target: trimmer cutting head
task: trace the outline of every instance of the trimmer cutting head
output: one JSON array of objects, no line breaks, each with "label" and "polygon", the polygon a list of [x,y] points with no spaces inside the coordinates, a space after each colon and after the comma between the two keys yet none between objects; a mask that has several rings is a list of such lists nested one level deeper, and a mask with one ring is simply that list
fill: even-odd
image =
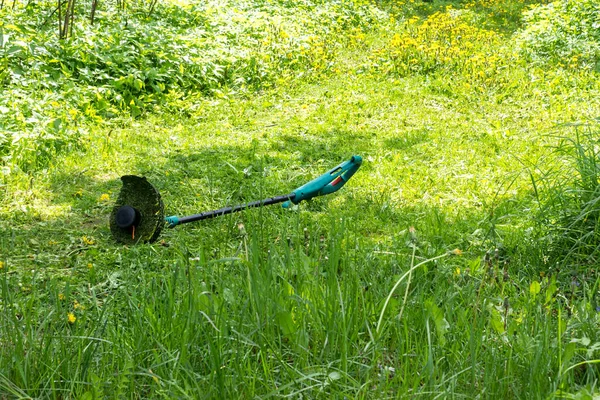
[{"label": "trimmer cutting head", "polygon": [[162,228],[165,224],[164,211],[164,206],[159,192],[148,182],[146,178],[133,175],[126,175],[121,177],[123,186],[110,216],[110,226],[111,232],[115,240],[124,244],[135,244],[139,242],[154,242],[159,236]]}]

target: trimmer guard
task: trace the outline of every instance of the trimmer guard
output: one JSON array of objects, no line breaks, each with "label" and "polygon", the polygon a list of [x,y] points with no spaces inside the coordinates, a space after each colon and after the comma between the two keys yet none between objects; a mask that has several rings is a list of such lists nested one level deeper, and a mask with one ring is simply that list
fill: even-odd
[{"label": "trimmer guard", "polygon": [[[110,215],[110,226],[111,232],[115,240],[124,244],[135,244],[139,242],[153,242],[158,238],[162,229],[165,224],[164,213],[164,206],[159,192],[148,182],[146,178],[133,175],[126,175],[121,177],[123,185],[117,200]],[[130,206],[139,212],[141,218],[139,218],[139,225],[126,228],[119,227],[117,223],[117,211],[123,206]]]}]

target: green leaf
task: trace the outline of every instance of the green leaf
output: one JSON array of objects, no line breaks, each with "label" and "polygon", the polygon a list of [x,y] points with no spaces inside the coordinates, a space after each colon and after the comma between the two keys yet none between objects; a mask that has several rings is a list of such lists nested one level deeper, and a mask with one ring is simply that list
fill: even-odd
[{"label": "green leaf", "polygon": [[94,398],[94,396],[92,392],[88,391],[84,393],[83,393],[79,399],[80,400],[93,400]]},{"label": "green leaf", "polygon": [[574,355],[577,348],[577,347],[576,343],[572,342],[570,343],[569,343],[565,346],[562,358],[562,363],[564,364],[569,363],[571,359]]},{"label": "green leaf", "polygon": [[136,78],[133,82],[133,85],[136,90],[141,91],[144,86],[144,82],[139,79]]},{"label": "green leaf", "polygon": [[334,371],[330,373],[329,372],[328,376],[331,381],[335,381],[340,379],[341,378],[341,374],[337,371]]},{"label": "green leaf", "polygon": [[57,118],[53,120],[52,124],[52,128],[56,131],[58,131],[60,128],[62,124],[62,120],[61,118]]},{"label": "green leaf", "polygon": [[17,46],[11,46],[7,51],[7,55],[12,56],[18,56],[23,50],[21,47]]},{"label": "green leaf", "polygon": [[490,323],[492,327],[497,333],[502,334],[505,332],[504,323],[502,317],[498,311],[494,308],[493,307],[490,311]]},{"label": "green leaf", "polygon": [[291,311],[280,311],[276,316],[276,322],[281,329],[284,335],[287,336],[292,335],[296,330],[296,328]]},{"label": "green leaf", "polygon": [[545,303],[547,305],[551,303],[554,298],[554,295],[558,289],[556,282],[556,278],[552,277],[550,282],[546,290],[546,294]]},{"label": "green leaf", "polygon": [[539,282],[534,280],[530,285],[530,293],[533,298],[534,298],[539,294],[541,290],[541,286]]},{"label": "green leaf", "polygon": [[430,316],[433,320],[436,328],[437,335],[439,339],[440,345],[444,346],[446,342],[445,335],[448,330],[450,326],[446,319],[444,317],[444,313],[432,300],[428,300],[425,302],[425,306]]}]

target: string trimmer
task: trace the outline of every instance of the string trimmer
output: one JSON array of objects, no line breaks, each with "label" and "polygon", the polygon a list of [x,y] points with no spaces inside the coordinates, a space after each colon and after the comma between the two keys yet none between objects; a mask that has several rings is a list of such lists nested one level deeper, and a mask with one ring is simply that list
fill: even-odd
[{"label": "string trimmer", "polygon": [[141,242],[154,242],[159,236],[161,231],[164,226],[171,228],[182,224],[216,217],[240,211],[248,208],[259,207],[280,203],[286,208],[305,200],[318,196],[330,194],[340,189],[353,175],[358,169],[362,162],[362,157],[355,155],[349,160],[344,162],[317,178],[305,184],[288,194],[269,198],[240,205],[232,206],[188,216],[164,216],[164,206],[159,192],[146,178],[133,175],[128,175],[121,177],[123,186],[110,216],[110,227],[113,237],[119,242],[126,244],[133,244]]}]

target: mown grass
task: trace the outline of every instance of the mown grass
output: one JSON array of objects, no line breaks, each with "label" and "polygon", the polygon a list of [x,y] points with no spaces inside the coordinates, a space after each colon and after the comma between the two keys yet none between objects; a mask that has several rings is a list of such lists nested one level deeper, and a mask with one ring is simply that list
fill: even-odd
[{"label": "mown grass", "polygon": [[[525,398],[591,396],[598,391],[598,280],[594,263],[587,269],[567,270],[539,235],[546,192],[539,182],[557,162],[554,134],[573,135],[568,128],[556,128],[556,123],[596,117],[600,108],[593,73],[555,70],[543,74],[521,62],[502,77],[518,83],[508,89],[495,81],[485,85],[464,85],[471,77],[443,66],[437,72],[397,74],[374,65],[370,56],[391,43],[401,27],[391,20],[375,32],[354,36],[337,52],[335,66],[316,81],[293,80],[252,96],[197,97],[180,101],[166,113],[135,119],[114,119],[95,127],[77,150],[54,159],[45,171],[25,173],[15,168],[2,176],[0,211],[0,396],[67,398],[219,398],[290,397],[327,398],[448,397]],[[363,156],[366,162],[342,191],[287,211],[276,206],[256,209],[164,232],[157,244],[125,247],[114,244],[106,220],[120,188],[119,176],[130,173],[145,175],[161,190],[168,214],[187,214],[288,192],[355,153]]]}]

